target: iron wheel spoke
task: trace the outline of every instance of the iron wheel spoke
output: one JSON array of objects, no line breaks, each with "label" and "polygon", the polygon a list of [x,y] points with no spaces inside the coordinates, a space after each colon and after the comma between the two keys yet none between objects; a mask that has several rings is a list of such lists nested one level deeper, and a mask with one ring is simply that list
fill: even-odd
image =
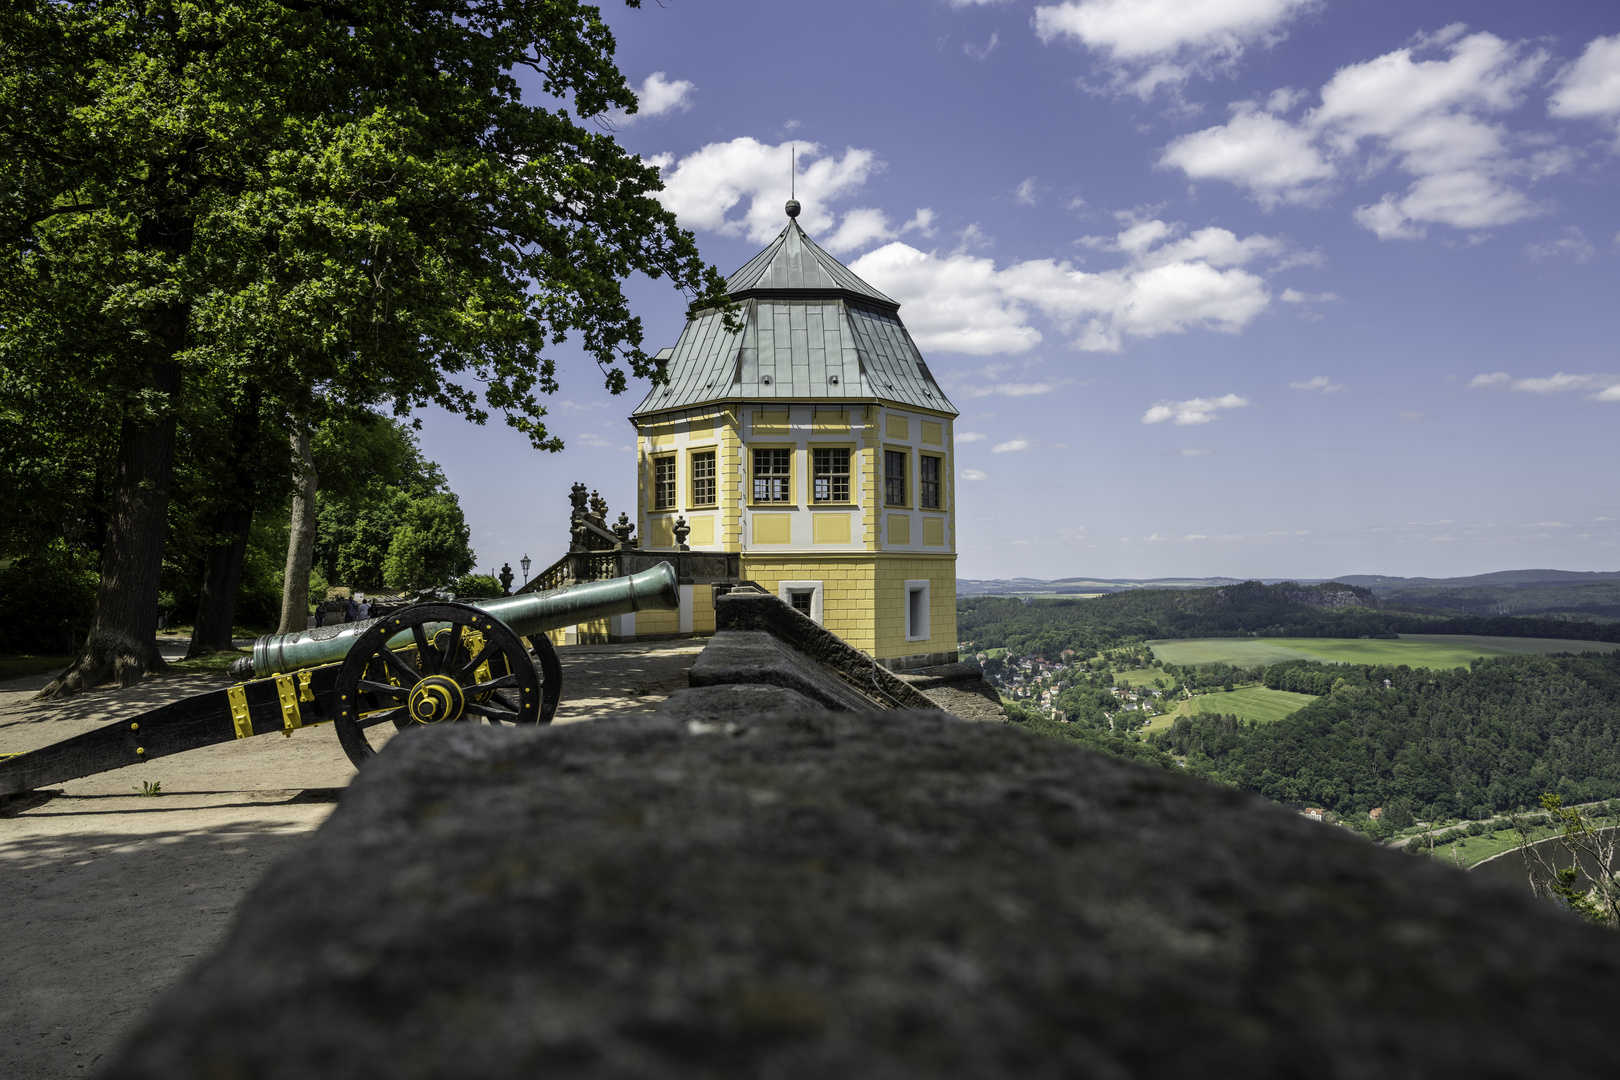
[{"label": "iron wheel spoke", "polygon": [[410,691],[406,688],[385,683],[362,679],[358,684],[358,688],[363,692],[382,694],[395,698],[403,698],[408,697]]},{"label": "iron wheel spoke", "polygon": [[466,687],[466,693],[470,696],[519,685],[517,677],[512,674],[507,674],[491,681]]},{"label": "iron wheel spoke", "polygon": [[468,702],[465,707],[465,713],[481,716],[494,722],[511,723],[516,723],[520,717],[517,711],[493,707],[488,703],[482,703]]},{"label": "iron wheel spoke", "polygon": [[422,625],[417,622],[410,627],[418,650],[418,662],[424,673],[429,674],[436,673],[436,668],[430,658],[433,653]]},{"label": "iron wheel spoke", "polygon": [[[450,630],[450,642],[447,650],[441,661],[440,672],[455,677],[456,665],[456,658],[460,655],[464,625],[452,623]],[[462,681],[457,677],[458,682]]]},{"label": "iron wheel spoke", "polygon": [[407,710],[402,707],[373,713],[362,716],[357,719],[358,726],[362,729],[369,728],[385,722],[393,722]]},{"label": "iron wheel spoke", "polygon": [[402,678],[409,680],[410,686],[421,680],[421,675],[391,649],[385,648],[379,651],[378,656]]},{"label": "iron wheel spoke", "polygon": [[485,661],[493,654],[500,651],[499,644],[492,637],[487,639],[484,648],[473,658],[452,673],[458,682],[462,682]]}]

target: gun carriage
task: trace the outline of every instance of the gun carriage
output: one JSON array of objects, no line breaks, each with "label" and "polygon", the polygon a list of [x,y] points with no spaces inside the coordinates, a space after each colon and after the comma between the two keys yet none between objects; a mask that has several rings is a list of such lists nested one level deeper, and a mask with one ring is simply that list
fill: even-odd
[{"label": "gun carriage", "polygon": [[457,603],[423,603],[377,619],[258,639],[251,653],[231,666],[238,684],[178,701],[39,749],[0,759],[0,797],[219,743],[332,722],[348,758],[359,768],[375,752],[378,733],[423,724],[463,722],[499,724],[550,724],[561,697],[561,667],[545,632],[581,622],[643,610],[675,610],[680,603],[675,570],[666,562],[634,575],[487,601],[475,606]]}]

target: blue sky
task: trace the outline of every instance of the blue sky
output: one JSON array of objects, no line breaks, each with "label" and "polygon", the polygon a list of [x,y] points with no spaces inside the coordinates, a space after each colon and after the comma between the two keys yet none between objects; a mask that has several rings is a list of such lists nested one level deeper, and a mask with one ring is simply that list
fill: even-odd
[{"label": "blue sky", "polygon": [[[664,2],[637,11],[608,6],[625,75],[642,90],[643,111],[615,123],[623,144],[663,167],[668,204],[723,273],[734,271],[782,227],[790,143],[799,146],[797,190],[810,234],[889,296],[956,404],[960,577],[1458,575],[1515,567],[1620,570],[1620,332],[1620,5],[1591,3],[1178,0]],[[634,500],[631,411],[645,387],[610,398],[592,365],[565,350],[550,420],[569,448],[540,455],[510,430],[424,414],[423,444],[462,496],[482,569],[527,554],[544,567],[566,547],[567,488],[577,479],[601,490],[616,513]],[[631,285],[652,349],[676,342],[685,300],[659,283]]]}]

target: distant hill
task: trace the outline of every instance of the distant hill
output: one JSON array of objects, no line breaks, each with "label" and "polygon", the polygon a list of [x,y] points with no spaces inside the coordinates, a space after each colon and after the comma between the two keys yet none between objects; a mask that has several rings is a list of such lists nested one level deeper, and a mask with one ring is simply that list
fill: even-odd
[{"label": "distant hill", "polygon": [[[1291,580],[1303,586],[1333,582],[1369,590],[1380,602],[1405,608],[1428,609],[1440,613],[1478,617],[1531,616],[1563,621],[1606,622],[1620,619],[1620,572],[1582,572],[1529,568],[1454,578],[1408,578],[1384,575],[1353,575],[1316,579],[1258,578],[1267,586]],[[958,579],[958,597],[1004,596],[1026,598],[1117,594],[1157,590],[1190,590],[1226,587],[1242,583],[1239,578],[1194,578],[1116,579],[1070,577],[1058,579]]]}]

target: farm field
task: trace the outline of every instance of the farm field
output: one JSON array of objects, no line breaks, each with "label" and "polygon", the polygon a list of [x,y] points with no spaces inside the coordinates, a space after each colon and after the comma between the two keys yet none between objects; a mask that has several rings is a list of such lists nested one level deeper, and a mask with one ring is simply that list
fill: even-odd
[{"label": "farm field", "polygon": [[1167,684],[1173,680],[1160,669],[1146,668],[1120,671],[1114,672],[1115,686],[1127,683],[1136,688],[1152,688],[1155,679],[1162,680]]},{"label": "farm field", "polygon": [[1262,723],[1269,723],[1284,718],[1314,700],[1314,696],[1270,689],[1262,686],[1248,686],[1235,689],[1229,693],[1219,692],[1200,695],[1182,702],[1171,712],[1155,718],[1144,727],[1144,732],[1168,729],[1178,717],[1199,714],[1227,714]]},{"label": "farm field", "polygon": [[1413,667],[1441,668],[1466,667],[1474,658],[1529,653],[1546,654],[1555,652],[1614,651],[1620,643],[1532,638],[1449,635],[1401,635],[1399,639],[1258,638],[1164,640],[1149,642],[1157,660],[1180,665],[1199,665],[1220,662],[1241,666],[1276,663],[1292,659],[1361,664],[1403,664]]}]

